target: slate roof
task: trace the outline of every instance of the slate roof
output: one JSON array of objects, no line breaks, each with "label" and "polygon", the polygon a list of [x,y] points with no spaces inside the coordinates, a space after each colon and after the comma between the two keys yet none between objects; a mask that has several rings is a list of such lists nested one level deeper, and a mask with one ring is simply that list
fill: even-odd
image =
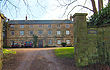
[{"label": "slate roof", "polygon": [[9,20],[9,24],[55,24],[66,23],[70,24],[68,23],[73,23],[73,21],[67,20]]}]

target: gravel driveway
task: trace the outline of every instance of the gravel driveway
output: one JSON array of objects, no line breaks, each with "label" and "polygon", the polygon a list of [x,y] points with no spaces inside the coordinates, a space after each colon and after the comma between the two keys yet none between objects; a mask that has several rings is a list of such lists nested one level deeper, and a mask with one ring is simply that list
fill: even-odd
[{"label": "gravel driveway", "polygon": [[74,66],[74,63],[72,59],[71,61],[67,59],[61,59],[57,58],[54,54],[54,49],[56,48],[24,48],[26,49],[22,48],[17,48],[19,49],[10,49],[12,50],[16,50],[17,54],[13,56],[15,57],[9,61],[7,62],[9,63],[4,64],[3,69],[4,70],[76,70]]}]

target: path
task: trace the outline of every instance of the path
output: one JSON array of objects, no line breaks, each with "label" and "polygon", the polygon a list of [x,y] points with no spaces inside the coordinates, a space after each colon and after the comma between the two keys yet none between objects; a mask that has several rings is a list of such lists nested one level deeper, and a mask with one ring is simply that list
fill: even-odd
[{"label": "path", "polygon": [[[10,62],[11,65],[4,65],[3,70],[76,70],[74,67],[73,63],[74,63],[73,61],[55,58],[57,57],[54,55],[54,51],[52,51],[56,48],[28,48],[22,49],[24,48],[20,48],[18,49],[12,49],[17,51],[17,53],[13,60],[11,61]],[[9,69],[6,69],[7,68]]]}]

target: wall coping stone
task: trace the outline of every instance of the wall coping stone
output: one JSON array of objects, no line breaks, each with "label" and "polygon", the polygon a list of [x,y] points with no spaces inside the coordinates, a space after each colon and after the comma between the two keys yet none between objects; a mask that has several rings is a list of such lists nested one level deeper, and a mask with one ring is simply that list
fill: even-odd
[{"label": "wall coping stone", "polygon": [[89,14],[85,13],[76,13],[73,15],[73,19],[75,16],[87,16]]}]

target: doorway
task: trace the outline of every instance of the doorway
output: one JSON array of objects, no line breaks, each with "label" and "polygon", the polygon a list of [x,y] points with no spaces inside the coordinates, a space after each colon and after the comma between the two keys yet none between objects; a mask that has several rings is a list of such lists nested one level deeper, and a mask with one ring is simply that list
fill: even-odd
[{"label": "doorway", "polygon": [[43,48],[43,40],[39,40],[38,42],[38,46],[39,48]]}]

